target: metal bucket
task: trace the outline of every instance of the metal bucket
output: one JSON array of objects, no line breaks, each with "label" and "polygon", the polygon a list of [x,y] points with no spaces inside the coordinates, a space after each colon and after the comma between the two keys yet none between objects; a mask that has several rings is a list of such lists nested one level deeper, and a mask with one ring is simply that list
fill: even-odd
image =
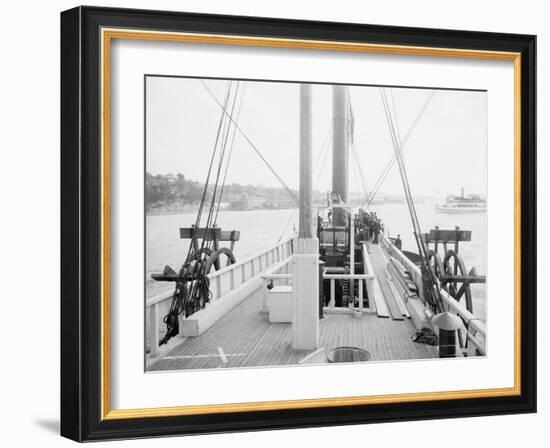
[{"label": "metal bucket", "polygon": [[327,359],[329,363],[352,362],[362,362],[369,361],[371,356],[369,352],[363,349],[355,347],[337,347],[332,350],[328,353]]}]

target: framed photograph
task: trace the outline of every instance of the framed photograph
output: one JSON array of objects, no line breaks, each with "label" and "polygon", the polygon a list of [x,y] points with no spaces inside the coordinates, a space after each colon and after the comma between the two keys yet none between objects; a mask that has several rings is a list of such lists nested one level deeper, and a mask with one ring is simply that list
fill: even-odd
[{"label": "framed photograph", "polygon": [[61,233],[62,237],[61,434],[76,441],[368,423],[374,422],[536,412],[536,94],[535,36],[153,11],[79,7],[61,13]]}]

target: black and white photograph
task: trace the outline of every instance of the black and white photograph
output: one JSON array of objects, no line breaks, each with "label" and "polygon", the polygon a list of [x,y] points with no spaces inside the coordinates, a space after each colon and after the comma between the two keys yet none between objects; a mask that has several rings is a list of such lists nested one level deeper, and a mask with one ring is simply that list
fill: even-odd
[{"label": "black and white photograph", "polygon": [[[24,313],[17,313],[14,349],[44,371],[60,372],[60,434],[76,442],[117,439],[191,435],[254,432],[253,446],[269,439],[276,445],[335,444],[355,439],[373,444],[464,444],[464,433],[482,444],[499,443],[498,436],[516,446],[541,423],[538,417],[516,416],[525,431],[500,432],[507,414],[537,413],[541,345],[537,343],[537,305],[544,238],[538,239],[541,169],[537,143],[537,34],[541,27],[519,26],[520,14],[501,8],[491,27],[479,21],[494,14],[494,8],[454,8],[452,14],[391,7],[391,16],[376,16],[376,9],[333,5],[330,14],[294,2],[288,15],[225,4],[221,10],[158,10],[79,6],[61,12],[61,39],[55,42],[60,64],[60,127],[50,126],[60,138],[60,276],[60,316],[36,312],[42,323],[29,326]],[[51,172],[23,149],[7,153],[24,156],[25,169],[15,170],[10,195],[29,211],[27,220],[12,218],[16,225],[29,227],[23,240],[6,233],[9,243],[49,240],[48,221],[33,206],[50,207],[51,200],[36,200]],[[46,350],[27,351],[59,320],[60,365],[48,370],[42,358],[57,359]],[[18,97],[28,129],[16,138],[45,135],[41,120],[33,122],[24,98]],[[5,273],[22,273],[39,286],[29,274],[33,259],[24,256]],[[18,188],[31,177],[40,182],[26,199]],[[287,440],[274,441],[275,434],[289,433]],[[35,75],[27,90],[42,80]],[[45,253],[28,243],[33,254]]]},{"label": "black and white photograph", "polygon": [[145,263],[144,282],[145,326],[144,357],[146,371],[161,371],[318,365],[348,362],[368,363],[489,356],[486,349],[488,311],[487,294],[487,210],[489,206],[487,180],[487,91],[387,85],[351,85],[259,80],[198,78],[155,74],[144,76],[145,119],[145,168],[144,177]]}]

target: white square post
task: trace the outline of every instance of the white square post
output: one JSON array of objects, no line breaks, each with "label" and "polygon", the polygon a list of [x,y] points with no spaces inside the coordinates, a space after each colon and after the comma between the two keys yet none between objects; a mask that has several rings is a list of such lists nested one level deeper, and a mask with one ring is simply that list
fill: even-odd
[{"label": "white square post", "polygon": [[292,348],[298,350],[314,350],[318,348],[319,334],[319,264],[318,239],[313,236],[312,201],[312,188],[311,117],[312,112],[311,95],[311,85],[301,83],[300,90],[300,210],[299,233],[292,268],[293,277],[292,314]]},{"label": "white square post", "polygon": [[293,258],[293,292],[292,301],[293,305],[292,314],[292,345],[293,349],[302,350],[314,350],[318,348],[319,334],[319,273],[318,238],[300,239],[298,237],[296,253]]}]

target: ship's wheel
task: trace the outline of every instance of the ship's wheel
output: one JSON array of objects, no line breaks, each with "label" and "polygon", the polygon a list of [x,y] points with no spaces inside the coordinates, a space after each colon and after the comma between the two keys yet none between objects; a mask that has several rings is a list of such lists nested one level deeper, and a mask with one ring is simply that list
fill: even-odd
[{"label": "ship's wheel", "polygon": [[[437,278],[441,280],[444,274],[444,269],[442,261],[438,253],[431,249],[428,252],[428,261],[430,268]],[[446,285],[441,285],[444,287]]]},{"label": "ship's wheel", "polygon": [[212,252],[211,252],[206,262],[205,270],[205,274],[211,273],[212,267],[216,270],[229,266],[237,262],[233,253],[229,248],[224,247]]},{"label": "ship's wheel", "polygon": [[193,256],[196,262],[200,263],[204,263],[208,260],[212,253],[211,249],[207,247],[202,247],[196,251]]},{"label": "ship's wheel", "polygon": [[[459,303],[464,296],[466,310],[473,314],[473,309],[472,294],[469,280],[464,277],[478,275],[473,267],[469,273],[461,256],[453,250],[448,250],[444,258],[443,263],[445,278],[444,285],[446,291]],[[468,336],[459,330],[458,334],[460,346],[464,348],[468,347]],[[461,317],[466,328],[469,324]]]},{"label": "ship's wheel", "polygon": [[469,281],[464,278],[470,275],[475,275],[475,268],[468,274],[465,264],[461,256],[450,248],[445,255],[443,262],[444,281],[442,282],[445,290],[459,303],[464,295],[465,301],[465,306],[468,311],[472,313],[473,311],[472,294]]}]

